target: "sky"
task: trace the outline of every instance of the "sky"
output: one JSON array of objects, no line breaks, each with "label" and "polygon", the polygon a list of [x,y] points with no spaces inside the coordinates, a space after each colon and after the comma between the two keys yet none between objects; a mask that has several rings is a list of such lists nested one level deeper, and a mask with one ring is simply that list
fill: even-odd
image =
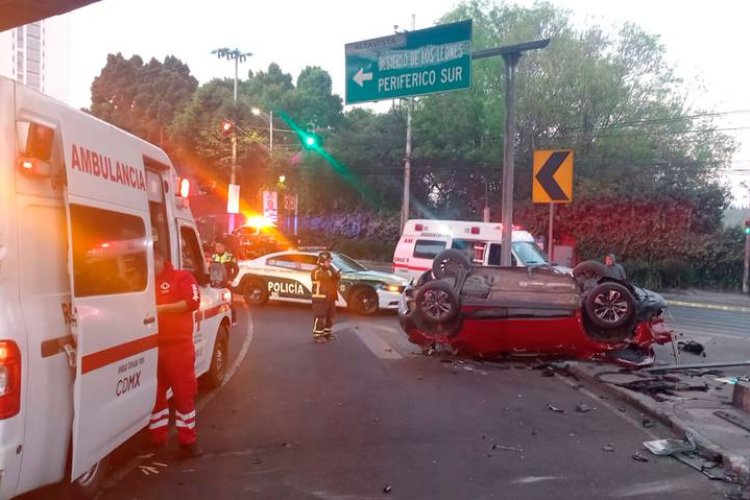
[{"label": "sky", "polygon": [[[381,0],[377,2],[318,0],[312,2],[284,0],[264,1],[228,0],[102,0],[65,15],[70,26],[71,76],[70,104],[86,108],[90,101],[90,85],[106,62],[107,53],[121,52],[127,57],[137,53],[145,60],[173,55],[186,62],[201,83],[216,77],[233,77],[234,64],[211,55],[211,50],[222,47],[236,48],[253,54],[241,68],[241,72],[265,70],[270,62],[277,62],[283,70],[295,76],[307,65],[320,65],[332,75],[334,93],[344,95],[344,44],[391,34],[397,24],[400,30],[410,28],[414,14],[417,29],[430,27],[458,3],[453,0]],[[693,108],[732,113],[721,115],[718,126],[742,143],[733,161],[733,172],[727,174],[737,206],[750,206],[750,81],[750,67],[747,63],[747,20],[750,16],[750,2],[743,0],[719,0],[696,2],[672,0],[551,0],[552,4],[571,11],[575,23],[580,26],[595,24],[615,30],[624,22],[635,22],[649,32],[659,36],[667,51],[667,57],[684,80],[689,103]],[[530,7],[532,0],[520,0],[514,3]]]}]

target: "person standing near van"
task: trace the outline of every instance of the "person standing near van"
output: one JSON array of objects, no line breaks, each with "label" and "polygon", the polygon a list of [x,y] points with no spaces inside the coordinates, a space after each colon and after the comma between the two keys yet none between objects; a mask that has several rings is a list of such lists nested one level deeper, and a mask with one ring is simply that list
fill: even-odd
[{"label": "person standing near van", "polygon": [[[225,240],[216,240],[214,244],[214,253],[212,256],[212,262],[222,264],[226,271],[226,279],[227,283],[231,284],[239,273],[239,268],[235,256],[227,250]],[[236,325],[237,321],[236,317],[236,313],[233,302],[233,294],[232,296],[230,308],[231,308],[231,315],[232,325]]]},{"label": "person standing near van", "polygon": [[156,277],[156,297],[158,324],[159,355],[157,377],[158,381],[156,401],[151,417],[149,427],[153,447],[160,447],[166,445],[168,439],[169,409],[167,397],[168,388],[172,388],[176,419],[176,424],[181,451],[184,455],[195,457],[202,455],[203,451],[197,443],[195,396],[197,392],[197,381],[195,373],[195,349],[193,341],[193,311],[197,310],[200,304],[200,294],[197,282],[190,272],[174,269],[158,248],[154,253]]},{"label": "person standing near van", "polygon": [[318,257],[317,267],[312,272],[312,305],[314,318],[313,333],[314,342],[320,343],[326,340],[332,340],[337,337],[332,333],[332,329],[338,295],[338,289],[341,273],[332,264],[332,257],[330,252],[321,252]]},{"label": "person standing near van", "polygon": [[607,277],[613,278],[622,281],[626,281],[626,274],[623,266],[616,262],[614,254],[609,254],[605,256],[605,264],[607,272]]}]

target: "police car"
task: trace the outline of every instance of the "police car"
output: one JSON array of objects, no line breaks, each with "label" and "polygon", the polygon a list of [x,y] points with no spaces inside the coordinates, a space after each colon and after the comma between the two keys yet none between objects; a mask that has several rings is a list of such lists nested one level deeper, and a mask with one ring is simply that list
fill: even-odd
[{"label": "police car", "polygon": [[[302,251],[284,251],[266,255],[257,259],[239,261],[239,273],[232,284],[235,291],[243,294],[246,302],[252,306],[263,305],[269,300],[303,303],[310,303],[312,299],[311,286],[311,273],[317,265],[318,253]],[[384,309],[397,309],[401,295],[410,280],[391,274],[370,270],[354,260],[340,253],[332,252],[333,264],[341,273],[337,307],[347,307],[358,314],[369,315]]]}]

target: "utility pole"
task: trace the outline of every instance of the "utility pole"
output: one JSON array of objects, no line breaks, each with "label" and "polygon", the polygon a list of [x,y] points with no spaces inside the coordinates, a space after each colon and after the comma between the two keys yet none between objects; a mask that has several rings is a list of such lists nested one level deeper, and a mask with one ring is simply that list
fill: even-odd
[{"label": "utility pole", "polygon": [[519,44],[477,51],[472,54],[472,59],[479,59],[498,55],[502,56],[505,64],[505,104],[506,108],[504,138],[504,153],[502,183],[502,224],[501,247],[501,266],[511,266],[512,227],[513,217],[514,160],[515,122],[515,75],[517,65],[523,52],[543,48],[549,44],[550,38]]},{"label": "utility pole", "polygon": [[[407,98],[407,119],[406,140],[404,164],[404,186],[401,219],[401,230],[403,230],[409,218],[410,210],[410,188],[411,168],[412,146],[412,118],[414,98]],[[412,13],[412,31],[415,30],[415,22],[416,16]]]},{"label": "utility pole", "polygon": [[[233,104],[233,119],[234,127],[232,128],[231,143],[231,158],[229,192],[240,190],[236,187],[237,153],[237,131],[238,71],[239,63],[245,61],[252,53],[243,53],[237,48],[233,49],[223,48],[212,50],[212,54],[217,55],[220,59],[224,58],[234,61],[234,81]],[[234,230],[235,220],[234,214],[230,214],[228,228],[230,233]]]}]

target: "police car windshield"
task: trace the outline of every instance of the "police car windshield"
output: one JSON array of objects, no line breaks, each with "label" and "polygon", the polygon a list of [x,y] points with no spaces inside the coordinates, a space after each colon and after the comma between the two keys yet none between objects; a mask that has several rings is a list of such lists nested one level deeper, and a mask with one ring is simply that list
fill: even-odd
[{"label": "police car windshield", "polygon": [[369,270],[356,261],[342,254],[333,254],[333,262],[336,267],[342,271],[347,272],[361,272]]},{"label": "police car windshield", "polygon": [[512,246],[515,253],[526,266],[537,264],[542,264],[549,263],[549,259],[545,253],[533,242],[513,242]]}]

